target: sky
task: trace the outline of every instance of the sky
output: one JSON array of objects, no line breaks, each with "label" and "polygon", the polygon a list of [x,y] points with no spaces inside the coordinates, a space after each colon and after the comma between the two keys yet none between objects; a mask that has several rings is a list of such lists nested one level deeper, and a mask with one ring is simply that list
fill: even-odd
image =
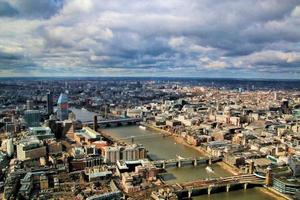
[{"label": "sky", "polygon": [[0,0],[0,77],[35,76],[162,76],[178,77],[267,78],[300,79],[300,0],[127,0]]}]

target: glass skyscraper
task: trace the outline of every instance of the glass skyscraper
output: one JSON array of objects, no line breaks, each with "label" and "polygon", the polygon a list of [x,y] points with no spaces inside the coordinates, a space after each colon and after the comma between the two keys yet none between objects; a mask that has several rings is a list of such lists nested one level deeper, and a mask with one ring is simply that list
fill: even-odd
[{"label": "glass skyscraper", "polygon": [[68,119],[69,109],[68,111],[69,106],[68,103],[68,99],[67,94],[63,93],[61,93],[58,100],[57,105],[57,118],[62,121]]}]

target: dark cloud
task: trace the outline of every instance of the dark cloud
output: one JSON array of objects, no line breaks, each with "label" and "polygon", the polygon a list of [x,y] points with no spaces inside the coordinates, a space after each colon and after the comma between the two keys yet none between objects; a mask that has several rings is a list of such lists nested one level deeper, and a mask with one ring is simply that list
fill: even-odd
[{"label": "dark cloud", "polygon": [[[196,76],[240,74],[246,76],[265,75],[269,73],[280,77],[284,72],[288,78],[293,70],[297,74],[299,70],[300,50],[300,0],[287,0],[283,3],[279,0],[239,0],[235,1],[229,0],[220,1],[216,0],[163,0],[142,1],[136,0],[79,0],[57,1],[15,0],[12,4],[7,4],[4,10],[8,13],[8,5],[17,12],[13,14],[6,14],[6,16],[19,16],[14,18],[0,18],[0,25],[4,30],[0,35],[0,50],[4,48],[13,55],[20,50],[26,59],[18,59],[16,63],[33,63],[35,67],[33,71],[39,73],[50,72],[57,73],[61,69],[64,75],[78,71],[82,74],[89,75],[101,74],[112,75],[124,74],[151,75],[192,75]],[[0,57],[0,62],[7,59]]]},{"label": "dark cloud", "polygon": [[1,0],[0,5],[0,16],[6,16],[10,17],[17,16],[21,17],[38,18],[48,18],[56,14],[63,6],[64,0],[17,0],[13,1],[5,0]]},{"label": "dark cloud", "polygon": [[7,2],[1,2],[0,0],[0,17],[9,17],[16,16],[18,13],[18,11]]}]

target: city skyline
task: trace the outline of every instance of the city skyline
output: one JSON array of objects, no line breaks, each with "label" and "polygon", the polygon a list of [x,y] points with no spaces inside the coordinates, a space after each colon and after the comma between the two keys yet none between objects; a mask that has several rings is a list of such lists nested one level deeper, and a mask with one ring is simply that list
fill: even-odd
[{"label": "city skyline", "polygon": [[299,79],[300,49],[300,33],[298,28],[300,20],[300,5],[298,0],[287,0],[284,5],[278,0],[254,1],[193,1],[154,1],[148,2],[134,1],[112,1],[108,2],[91,0],[82,1],[78,0],[67,1],[59,0],[44,1],[22,0],[8,1],[0,0],[0,77],[63,76],[156,76],[178,77],[261,78]]}]

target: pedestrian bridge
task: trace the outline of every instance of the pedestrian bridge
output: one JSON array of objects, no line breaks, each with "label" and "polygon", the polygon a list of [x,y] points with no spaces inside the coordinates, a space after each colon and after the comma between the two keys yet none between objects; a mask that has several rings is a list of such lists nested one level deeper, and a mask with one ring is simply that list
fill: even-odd
[{"label": "pedestrian bridge", "polygon": [[[135,124],[142,121],[142,119],[140,118],[120,118],[118,119],[108,119],[102,120],[104,119],[98,120],[97,121],[97,125],[101,127],[105,127],[118,126],[126,125]],[[94,124],[94,121],[84,121],[83,124],[90,126]]]}]

